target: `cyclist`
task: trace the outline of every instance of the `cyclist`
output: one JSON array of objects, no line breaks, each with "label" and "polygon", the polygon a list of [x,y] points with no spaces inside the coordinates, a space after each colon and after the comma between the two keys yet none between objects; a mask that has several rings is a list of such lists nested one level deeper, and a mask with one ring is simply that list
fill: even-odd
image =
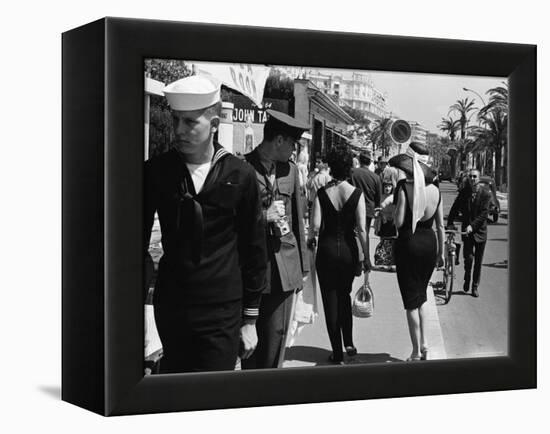
[{"label": "cyclist", "polygon": [[[479,170],[475,169],[471,169],[468,175],[469,181],[465,187],[460,191],[451,208],[447,221],[447,228],[451,229],[454,228],[454,221],[459,211],[462,215],[462,231],[467,233],[461,237],[464,244],[463,253],[465,273],[463,291],[468,292],[470,288],[470,283],[473,277],[472,288],[472,297],[479,297],[479,286],[481,274],[481,266],[487,238],[487,220],[491,196],[489,192],[479,184],[480,176]],[[473,276],[472,275],[472,264],[473,266]]]}]

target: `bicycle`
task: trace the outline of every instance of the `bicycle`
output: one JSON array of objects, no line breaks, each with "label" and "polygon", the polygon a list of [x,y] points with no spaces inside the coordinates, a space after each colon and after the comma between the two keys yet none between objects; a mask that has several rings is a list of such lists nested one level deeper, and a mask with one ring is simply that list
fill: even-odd
[{"label": "bicycle", "polygon": [[465,235],[467,232],[458,232],[457,230],[445,229],[446,238],[444,246],[445,250],[445,261],[442,269],[443,273],[443,280],[434,284],[434,288],[443,290],[445,303],[448,304],[452,296],[455,274],[455,266],[457,262],[458,248],[455,239],[456,234]]}]

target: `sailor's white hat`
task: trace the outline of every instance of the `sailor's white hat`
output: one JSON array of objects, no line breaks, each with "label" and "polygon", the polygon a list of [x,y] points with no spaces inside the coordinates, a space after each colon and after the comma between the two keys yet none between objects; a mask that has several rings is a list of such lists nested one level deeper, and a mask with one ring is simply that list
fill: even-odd
[{"label": "sailor's white hat", "polygon": [[171,109],[179,111],[190,111],[203,109],[211,106],[220,101],[220,95],[221,83],[212,77],[205,75],[193,75],[176,81],[166,86],[163,90]]}]

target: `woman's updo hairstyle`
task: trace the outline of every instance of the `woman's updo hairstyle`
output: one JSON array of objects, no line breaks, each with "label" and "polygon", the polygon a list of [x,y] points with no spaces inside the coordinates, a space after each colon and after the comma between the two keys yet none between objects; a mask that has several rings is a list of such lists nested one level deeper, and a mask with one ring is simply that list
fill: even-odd
[{"label": "woman's updo hairstyle", "polygon": [[331,148],[327,155],[327,162],[330,169],[330,173],[333,178],[337,180],[345,180],[349,178],[351,169],[353,165],[353,156],[350,150],[347,146],[338,145]]}]

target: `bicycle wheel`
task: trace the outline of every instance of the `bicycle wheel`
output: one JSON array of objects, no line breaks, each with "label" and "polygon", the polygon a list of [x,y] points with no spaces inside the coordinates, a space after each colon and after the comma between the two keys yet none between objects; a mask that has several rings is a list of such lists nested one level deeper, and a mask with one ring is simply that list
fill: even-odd
[{"label": "bicycle wheel", "polygon": [[454,260],[453,255],[448,255],[448,257],[446,258],[444,278],[445,288],[445,301],[447,305],[451,299],[454,280]]}]

